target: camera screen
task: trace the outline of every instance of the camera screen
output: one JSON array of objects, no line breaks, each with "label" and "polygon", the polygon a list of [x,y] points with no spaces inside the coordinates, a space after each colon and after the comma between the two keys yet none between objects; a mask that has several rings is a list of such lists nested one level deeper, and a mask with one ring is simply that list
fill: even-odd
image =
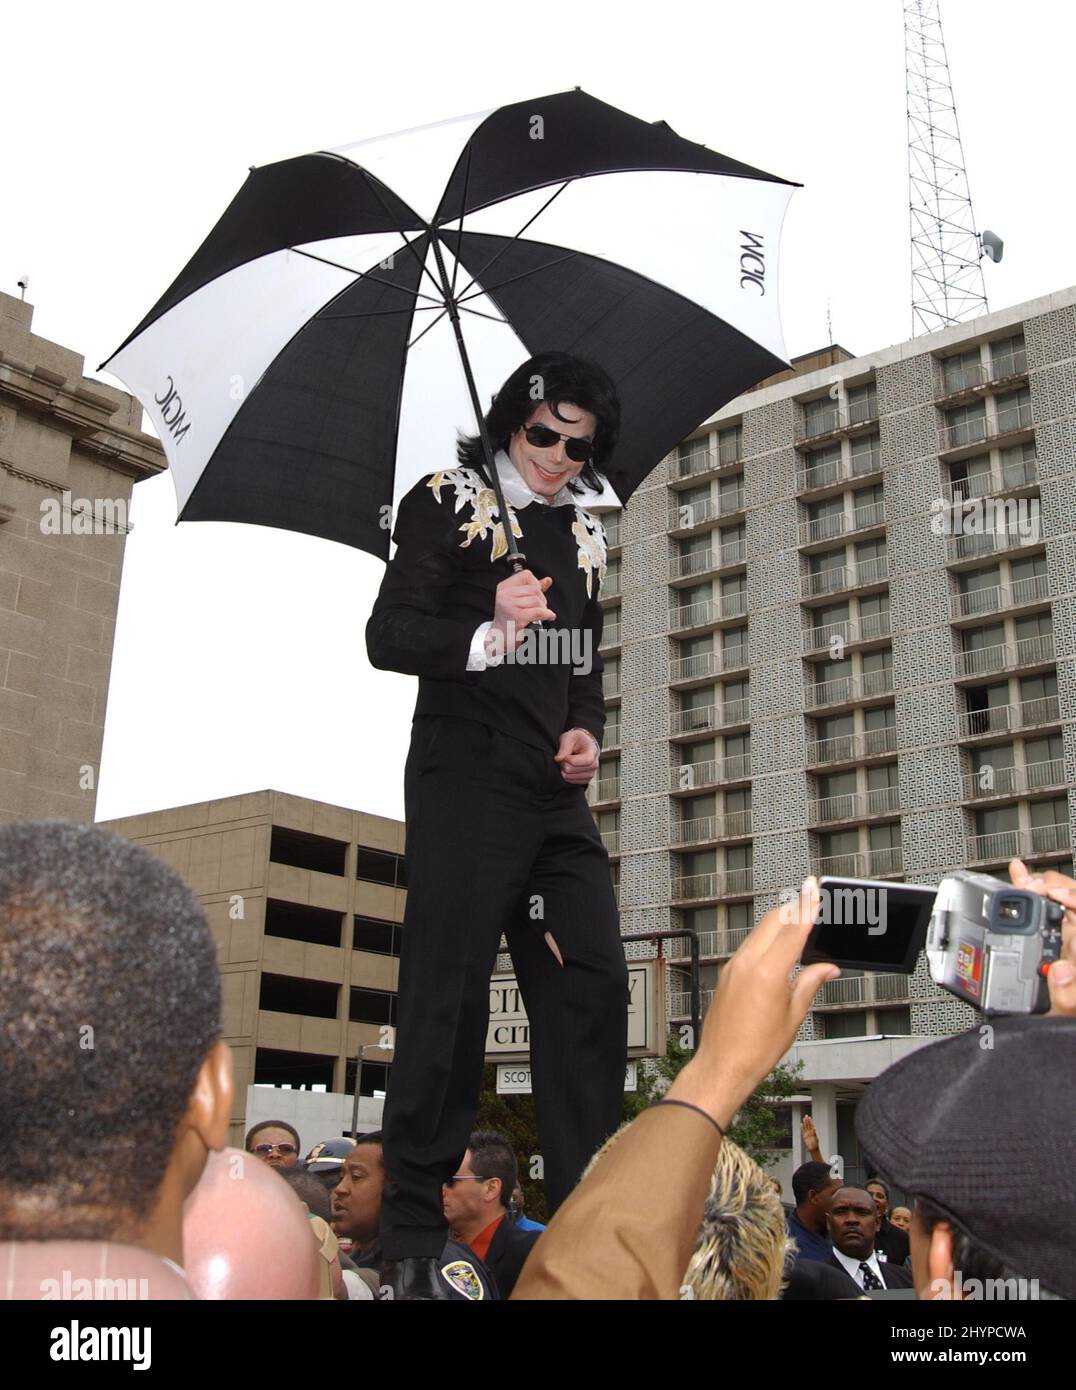
[{"label": "camera screen", "polygon": [[909,974],[914,971],[917,956],[925,944],[928,924],[937,890],[931,886],[823,877],[820,881],[820,911],[801,958],[804,964],[825,960],[853,968]]}]

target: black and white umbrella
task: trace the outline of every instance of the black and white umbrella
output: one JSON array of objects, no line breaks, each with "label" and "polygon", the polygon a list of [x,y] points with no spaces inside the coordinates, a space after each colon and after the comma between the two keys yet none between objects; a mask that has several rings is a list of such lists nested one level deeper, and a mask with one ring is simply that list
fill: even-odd
[{"label": "black and white umbrella", "polygon": [[[118,376],[141,401],[161,438],[177,489],[178,519],[244,522],[295,530],[348,544],[388,559],[391,506],[423,475],[455,464],[451,425],[471,434],[493,391],[526,359],[547,349],[570,352],[598,361],[620,388],[623,430],[599,502],[622,503],[676,443],[729,399],[786,365],[777,294],[779,233],[794,185],[687,140],[660,121],[648,124],[577,89],[254,168],[216,226],[169,289],[102,368]],[[503,501],[487,447],[487,472]]]}]

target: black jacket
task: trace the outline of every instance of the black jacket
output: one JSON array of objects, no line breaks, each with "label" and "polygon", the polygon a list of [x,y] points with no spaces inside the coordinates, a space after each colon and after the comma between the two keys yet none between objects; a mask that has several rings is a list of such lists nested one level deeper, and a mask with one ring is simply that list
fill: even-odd
[{"label": "black jacket", "polygon": [[561,733],[572,727],[586,728],[601,745],[605,720],[602,683],[600,582],[605,568],[606,532],[597,518],[578,505],[549,506],[534,502],[518,509],[505,504],[518,529],[517,544],[536,578],[554,577],[545,599],[557,618],[544,624],[545,637],[533,636],[532,659],[507,661],[482,671],[466,671],[475,628],[494,617],[496,585],[512,574],[505,557],[493,558],[495,549],[504,549],[493,491],[474,469],[459,467],[424,476],[400,501],[392,537],[398,548],[387,568],[365,632],[371,665],[420,677],[415,713],[472,718],[554,753]]},{"label": "black jacket", "polygon": [[[882,1272],[884,1285],[889,1289],[898,1288],[910,1288],[913,1283],[913,1276],[910,1270],[886,1260],[878,1262],[883,1266]],[[839,1262],[835,1256],[831,1256],[829,1263],[851,1279],[844,1267]]]},{"label": "black jacket", "polygon": [[521,1230],[505,1217],[498,1227],[488,1247],[485,1263],[494,1277],[502,1299],[508,1300],[530,1251],[543,1233]]},{"label": "black jacket", "polygon": [[875,1237],[875,1248],[885,1254],[887,1262],[903,1265],[909,1254],[910,1247],[908,1234],[891,1223],[887,1218],[880,1227]]}]

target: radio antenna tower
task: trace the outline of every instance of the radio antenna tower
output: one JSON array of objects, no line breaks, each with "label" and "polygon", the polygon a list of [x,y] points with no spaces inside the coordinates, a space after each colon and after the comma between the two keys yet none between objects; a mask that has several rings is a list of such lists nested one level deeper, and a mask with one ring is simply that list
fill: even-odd
[{"label": "radio antenna tower", "polygon": [[975,226],[940,17],[939,0],[904,0],[912,283],[912,337],[932,332],[989,311],[980,259],[983,253]]}]

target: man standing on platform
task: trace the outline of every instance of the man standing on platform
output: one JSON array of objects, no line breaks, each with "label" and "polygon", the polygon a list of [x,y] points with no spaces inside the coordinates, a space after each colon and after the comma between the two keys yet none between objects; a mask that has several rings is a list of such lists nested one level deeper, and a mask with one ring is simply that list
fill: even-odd
[{"label": "man standing on platform", "polygon": [[597,768],[604,729],[600,589],[606,566],[605,528],[577,502],[581,482],[598,490],[597,468],[611,456],[619,431],[620,409],[615,386],[601,367],[565,353],[545,353],[522,364],[505,382],[485,418],[511,526],[528,568],[512,575],[504,526],[476,437],[459,442],[457,467],[426,475],[401,499],[393,535],[396,546],[365,632],[371,664],[420,677],[405,776],[407,903],[402,934],[396,1045],[384,1115],[385,1156],[393,1181],[386,1185],[380,1220],[386,1280],[398,1298],[439,1298],[437,1261],[446,1241],[441,1186],[458,1173],[476,1112],[489,1016],[489,982],[502,932],[507,938],[529,1020],[533,1084],[550,1212],[566,1198],[589,1158],[620,1122],[627,1037],[627,973],[608,858],[584,793]]}]

